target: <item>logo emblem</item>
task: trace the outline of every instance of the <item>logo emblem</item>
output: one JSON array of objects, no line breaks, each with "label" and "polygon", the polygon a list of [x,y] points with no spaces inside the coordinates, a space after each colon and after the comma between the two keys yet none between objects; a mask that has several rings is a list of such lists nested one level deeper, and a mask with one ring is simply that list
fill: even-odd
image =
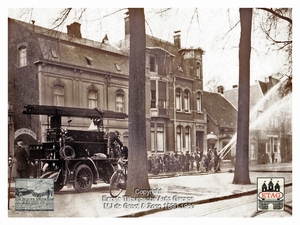
[{"label": "logo emblem", "polygon": [[258,211],[263,211],[280,210],[284,210],[284,178],[280,177],[281,178],[272,178],[268,177],[268,178],[263,177],[261,178],[257,178],[257,193],[258,203],[257,207]]}]

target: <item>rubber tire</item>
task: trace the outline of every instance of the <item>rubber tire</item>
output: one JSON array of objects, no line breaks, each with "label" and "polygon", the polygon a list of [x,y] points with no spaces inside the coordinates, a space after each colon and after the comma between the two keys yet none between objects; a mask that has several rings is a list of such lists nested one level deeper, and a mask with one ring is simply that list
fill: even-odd
[{"label": "rubber tire", "polygon": [[110,190],[110,195],[115,198],[116,197],[118,197],[123,190],[123,189],[118,186],[118,183],[122,183],[124,186],[124,182],[126,182],[126,178],[123,172],[119,170],[117,171],[115,171],[112,176],[110,181],[109,192]]},{"label": "rubber tire", "polygon": [[93,181],[93,175],[92,171],[89,166],[85,165],[86,164],[81,164],[76,168],[74,178],[74,182],[73,186],[76,191],[82,193],[80,192],[85,192],[89,191],[92,185]]}]

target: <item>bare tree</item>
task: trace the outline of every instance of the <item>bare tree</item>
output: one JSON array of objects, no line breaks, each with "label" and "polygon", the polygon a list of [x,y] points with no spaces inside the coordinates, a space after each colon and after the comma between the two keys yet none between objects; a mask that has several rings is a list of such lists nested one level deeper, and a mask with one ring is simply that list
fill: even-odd
[{"label": "bare tree", "polygon": [[149,190],[150,187],[148,179],[147,162],[146,130],[145,93],[145,65],[146,43],[144,9],[133,8],[135,9],[129,9],[129,18],[130,40],[130,51],[129,74],[129,146],[128,177],[126,191],[126,195],[133,197],[147,197],[151,194],[141,195],[134,190],[139,189]]},{"label": "bare tree", "polygon": [[277,78],[287,77],[287,80],[282,85],[280,89],[280,93],[282,97],[291,92],[292,92],[292,76],[293,72],[292,61],[292,43],[293,45],[292,36],[292,27],[293,23],[292,16],[292,8],[258,8],[257,12],[260,16],[260,27],[264,34],[266,38],[269,42],[271,47],[275,48],[275,50],[280,51],[285,51],[287,58],[286,62],[287,72],[274,74]]},{"label": "bare tree", "polygon": [[238,119],[237,138],[236,153],[235,170],[233,182],[235,184],[249,184],[251,183],[249,175],[249,110],[250,88],[250,64],[251,42],[252,13],[252,8],[240,8],[240,19],[241,29],[239,51],[239,79],[238,102]]}]

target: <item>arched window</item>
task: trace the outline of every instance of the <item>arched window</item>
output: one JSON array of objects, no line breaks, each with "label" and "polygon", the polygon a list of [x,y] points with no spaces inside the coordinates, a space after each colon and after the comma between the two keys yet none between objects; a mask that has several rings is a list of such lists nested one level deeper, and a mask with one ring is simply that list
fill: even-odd
[{"label": "arched window", "polygon": [[182,90],[179,88],[176,89],[176,94],[175,98],[177,99],[175,99],[176,109],[178,111],[182,111]]},{"label": "arched window", "polygon": [[97,108],[98,106],[98,91],[96,90],[89,90],[88,93],[88,108],[93,109],[93,108]]},{"label": "arched window", "polygon": [[116,112],[124,112],[124,97],[125,95],[123,90],[119,89],[118,91],[117,89],[115,96],[116,108]]},{"label": "arched window", "polygon": [[196,96],[197,100],[196,98],[197,103],[196,101],[197,105],[197,111],[199,114],[202,110],[201,104],[202,106],[201,99],[201,93],[199,90],[196,95],[198,96]]},{"label": "arched window", "polygon": [[91,109],[98,108],[99,100],[99,89],[95,86],[97,85],[91,84],[87,89],[87,107]]},{"label": "arched window", "polygon": [[64,85],[60,84],[55,84],[52,86],[53,90],[53,104],[56,106],[64,106],[65,102],[64,104],[65,98],[65,89]]},{"label": "arched window", "polygon": [[191,149],[191,142],[190,127],[188,126],[185,127],[184,136],[184,147],[186,151],[190,151]]},{"label": "arched window", "polygon": [[176,130],[177,140],[176,138],[177,142],[177,151],[182,151],[183,141],[182,130],[182,126],[178,125],[180,126],[177,126]]},{"label": "arched window", "polygon": [[185,112],[189,112],[190,110],[190,94],[189,90],[185,90],[184,93],[184,108]]},{"label": "arched window", "polygon": [[22,46],[18,48],[18,66],[21,67],[26,66],[27,64],[27,50],[26,46]]}]

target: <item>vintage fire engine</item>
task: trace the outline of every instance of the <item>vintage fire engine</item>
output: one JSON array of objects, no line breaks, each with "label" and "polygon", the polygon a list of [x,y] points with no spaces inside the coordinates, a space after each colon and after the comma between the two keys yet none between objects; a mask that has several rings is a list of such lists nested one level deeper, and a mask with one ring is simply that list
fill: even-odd
[{"label": "vintage fire engine", "polygon": [[[103,131],[103,122],[104,118],[109,118],[124,119],[128,116],[124,113],[120,113],[111,111],[101,111],[97,109],[90,109],[41,105],[26,105],[23,110],[23,114],[34,115],[47,115],[50,120],[48,123],[49,125],[46,131],[46,141],[41,144],[33,145],[29,146],[29,155],[38,162],[38,173],[41,174],[40,178],[52,178],[54,181],[54,191],[60,191],[66,185],[72,185],[77,192],[86,192],[91,188],[92,184],[96,184],[99,179],[106,183],[110,183],[110,178],[114,171],[114,168],[117,163],[117,156],[109,153],[116,151],[117,146],[113,147],[110,143],[110,137],[109,133]],[[90,118],[94,125],[98,128],[96,131],[84,130],[74,130],[62,128],[62,117],[73,117]]]}]

